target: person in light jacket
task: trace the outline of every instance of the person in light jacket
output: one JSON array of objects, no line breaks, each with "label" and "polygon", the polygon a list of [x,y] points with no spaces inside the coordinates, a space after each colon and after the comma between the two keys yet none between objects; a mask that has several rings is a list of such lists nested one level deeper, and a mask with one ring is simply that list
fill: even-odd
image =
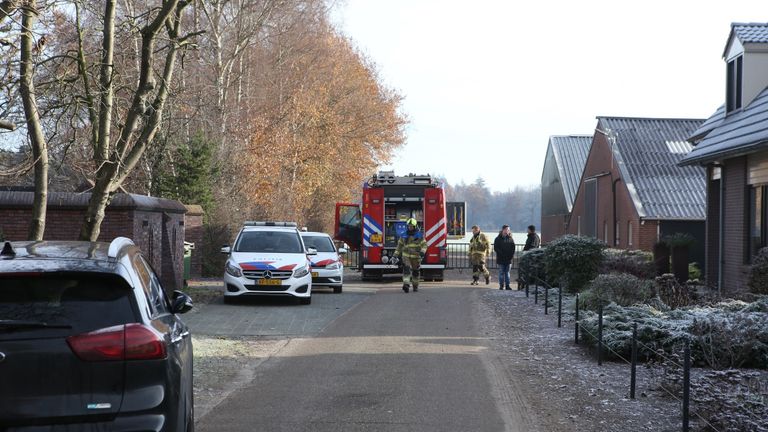
[{"label": "person in light jacket", "polygon": [[509,225],[503,225],[501,231],[494,241],[494,250],[496,254],[497,263],[499,266],[499,272],[498,281],[500,290],[504,289],[511,290],[509,273],[512,260],[514,256],[516,246],[512,237]]}]

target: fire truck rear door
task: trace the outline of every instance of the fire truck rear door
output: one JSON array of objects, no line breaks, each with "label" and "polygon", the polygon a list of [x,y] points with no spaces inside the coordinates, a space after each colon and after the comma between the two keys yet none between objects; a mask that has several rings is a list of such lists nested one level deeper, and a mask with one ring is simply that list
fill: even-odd
[{"label": "fire truck rear door", "polygon": [[362,236],[361,217],[361,211],[358,204],[346,203],[336,203],[335,216],[335,226],[334,239],[338,241],[343,241],[353,250],[358,250],[360,246]]}]

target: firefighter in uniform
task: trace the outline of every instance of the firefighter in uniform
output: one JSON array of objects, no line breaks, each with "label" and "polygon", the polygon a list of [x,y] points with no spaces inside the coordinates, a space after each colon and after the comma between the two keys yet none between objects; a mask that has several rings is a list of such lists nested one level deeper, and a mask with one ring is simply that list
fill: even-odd
[{"label": "firefighter in uniform", "polygon": [[473,234],[469,244],[469,255],[470,261],[473,267],[473,278],[472,285],[477,285],[481,274],[484,276],[486,285],[488,285],[490,280],[490,274],[486,266],[486,258],[490,252],[490,245],[488,240],[484,233],[483,234],[477,225],[476,225],[472,227]]},{"label": "firefighter in uniform", "polygon": [[403,291],[409,293],[410,284],[412,283],[414,292],[418,292],[420,264],[426,252],[427,244],[425,239],[418,227],[418,223],[415,219],[411,218],[406,221],[407,231],[405,236],[399,238],[396,250],[394,254],[395,257],[402,257],[403,269]]}]

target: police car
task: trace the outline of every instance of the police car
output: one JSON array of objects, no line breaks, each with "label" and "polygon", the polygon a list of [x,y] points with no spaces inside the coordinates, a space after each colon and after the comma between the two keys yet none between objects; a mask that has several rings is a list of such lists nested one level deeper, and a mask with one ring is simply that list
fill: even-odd
[{"label": "police car", "polygon": [[311,265],[312,281],[313,287],[317,287],[321,286],[333,289],[334,293],[342,293],[344,266],[340,255],[348,252],[343,248],[337,249],[329,235],[321,232],[310,232],[302,231],[301,235],[305,244],[309,248],[313,248],[317,251],[317,255],[310,257]]},{"label": "police car", "polygon": [[248,221],[244,224],[232,246],[226,245],[220,251],[229,255],[224,269],[225,301],[230,301],[236,298],[248,296],[288,296],[298,298],[301,304],[311,304],[312,281],[310,257],[317,256],[317,251],[313,248],[306,248],[295,223],[289,222]]}]

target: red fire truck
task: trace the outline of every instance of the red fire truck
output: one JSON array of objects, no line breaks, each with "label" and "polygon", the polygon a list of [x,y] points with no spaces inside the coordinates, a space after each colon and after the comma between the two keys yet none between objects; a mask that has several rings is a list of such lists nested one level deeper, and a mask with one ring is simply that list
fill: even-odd
[{"label": "red fire truck", "polygon": [[405,221],[410,218],[416,219],[428,245],[422,267],[422,277],[426,280],[442,281],[447,262],[447,241],[449,237],[463,237],[465,233],[465,203],[447,203],[442,185],[434,178],[428,175],[395,176],[392,171],[384,171],[368,179],[363,185],[362,203],[336,203],[335,239],[347,243],[351,249],[360,252],[360,266],[363,280],[381,279],[383,275],[402,272],[402,263],[393,258],[399,237],[406,232]]}]

